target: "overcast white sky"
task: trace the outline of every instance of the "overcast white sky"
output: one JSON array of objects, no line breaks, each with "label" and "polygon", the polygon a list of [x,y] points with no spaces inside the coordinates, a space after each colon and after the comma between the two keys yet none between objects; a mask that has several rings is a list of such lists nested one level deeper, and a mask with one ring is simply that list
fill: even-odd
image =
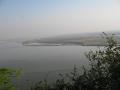
[{"label": "overcast white sky", "polygon": [[79,33],[94,32],[113,31],[120,31],[120,0],[0,0],[0,39],[15,38],[26,38],[33,37],[31,38],[42,37],[46,37],[50,36],[66,34]]}]

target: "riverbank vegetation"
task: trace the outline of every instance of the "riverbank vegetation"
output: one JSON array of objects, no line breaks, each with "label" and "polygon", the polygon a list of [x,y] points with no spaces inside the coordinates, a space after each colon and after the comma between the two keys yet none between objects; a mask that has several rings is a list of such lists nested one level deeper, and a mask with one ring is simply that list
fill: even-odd
[{"label": "riverbank vegetation", "polygon": [[15,88],[15,84],[14,86],[13,81],[19,77],[21,70],[14,69],[6,68],[1,68],[0,71],[0,90],[18,90],[16,86]]}]

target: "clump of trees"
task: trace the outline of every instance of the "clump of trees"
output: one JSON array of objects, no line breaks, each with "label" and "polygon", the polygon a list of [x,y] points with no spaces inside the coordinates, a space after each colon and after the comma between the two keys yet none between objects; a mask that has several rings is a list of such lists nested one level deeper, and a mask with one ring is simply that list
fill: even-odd
[{"label": "clump of trees", "polygon": [[87,69],[84,67],[83,66],[83,71],[84,72],[80,73],[79,72],[75,66],[73,72],[69,73],[71,74],[64,75],[60,74],[61,78],[57,80],[56,81],[52,86],[48,85],[47,81],[45,80],[35,84],[35,85],[31,87],[31,90],[120,90],[120,47],[115,39],[113,35],[109,36],[108,35],[104,33],[106,41],[106,45],[101,49],[96,50],[98,51],[91,51],[86,54],[86,56],[89,60],[89,69]]}]

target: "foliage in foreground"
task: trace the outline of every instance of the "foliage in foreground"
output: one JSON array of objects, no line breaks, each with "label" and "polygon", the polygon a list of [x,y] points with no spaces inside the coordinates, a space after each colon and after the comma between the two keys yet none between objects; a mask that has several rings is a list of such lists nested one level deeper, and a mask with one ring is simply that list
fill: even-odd
[{"label": "foliage in foreground", "polygon": [[13,79],[19,76],[20,74],[20,70],[16,70],[7,68],[1,68],[0,71],[0,90],[17,90],[17,87],[16,89],[13,83]]},{"label": "foliage in foreground", "polygon": [[35,84],[35,85],[31,87],[31,90],[119,90],[120,88],[120,46],[118,46],[116,41],[115,40],[113,36],[108,36],[105,34],[104,34],[106,38],[106,46],[102,49],[100,49],[96,51],[90,51],[90,52],[86,54],[86,56],[89,60],[90,67],[87,69],[83,67],[83,72],[84,73],[80,74],[76,67],[74,69],[72,73],[65,75],[61,75],[61,78],[57,80],[56,81],[52,86],[48,85],[47,81],[45,80]]}]

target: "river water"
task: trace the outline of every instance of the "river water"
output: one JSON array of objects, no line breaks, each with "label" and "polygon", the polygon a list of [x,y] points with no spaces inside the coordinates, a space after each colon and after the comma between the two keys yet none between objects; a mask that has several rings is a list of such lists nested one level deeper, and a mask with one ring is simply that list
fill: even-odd
[{"label": "river water", "polygon": [[69,69],[73,67],[74,65],[78,65],[79,66],[88,64],[88,60],[85,56],[85,53],[89,52],[90,50],[94,50],[98,47],[92,46],[24,46],[19,42],[1,41],[0,44],[0,67],[10,67],[21,68],[26,72],[41,72],[58,70]]},{"label": "river water", "polygon": [[26,80],[36,81],[42,79],[46,77],[46,73],[49,73],[49,78],[50,80],[55,78],[55,74],[57,73],[57,74],[62,72],[66,72],[72,69],[73,69],[74,65],[78,66],[76,67],[87,66],[88,64],[88,60],[85,56],[85,53],[89,52],[90,50],[94,50],[98,47],[92,46],[76,46],[72,45],[64,46],[24,46],[20,43],[22,42],[10,41],[0,41],[0,65],[1,69],[3,67],[15,68],[22,69],[22,70],[25,74],[23,75],[21,80],[18,83],[17,81],[19,88],[20,86],[21,90],[25,90],[28,89]]}]

